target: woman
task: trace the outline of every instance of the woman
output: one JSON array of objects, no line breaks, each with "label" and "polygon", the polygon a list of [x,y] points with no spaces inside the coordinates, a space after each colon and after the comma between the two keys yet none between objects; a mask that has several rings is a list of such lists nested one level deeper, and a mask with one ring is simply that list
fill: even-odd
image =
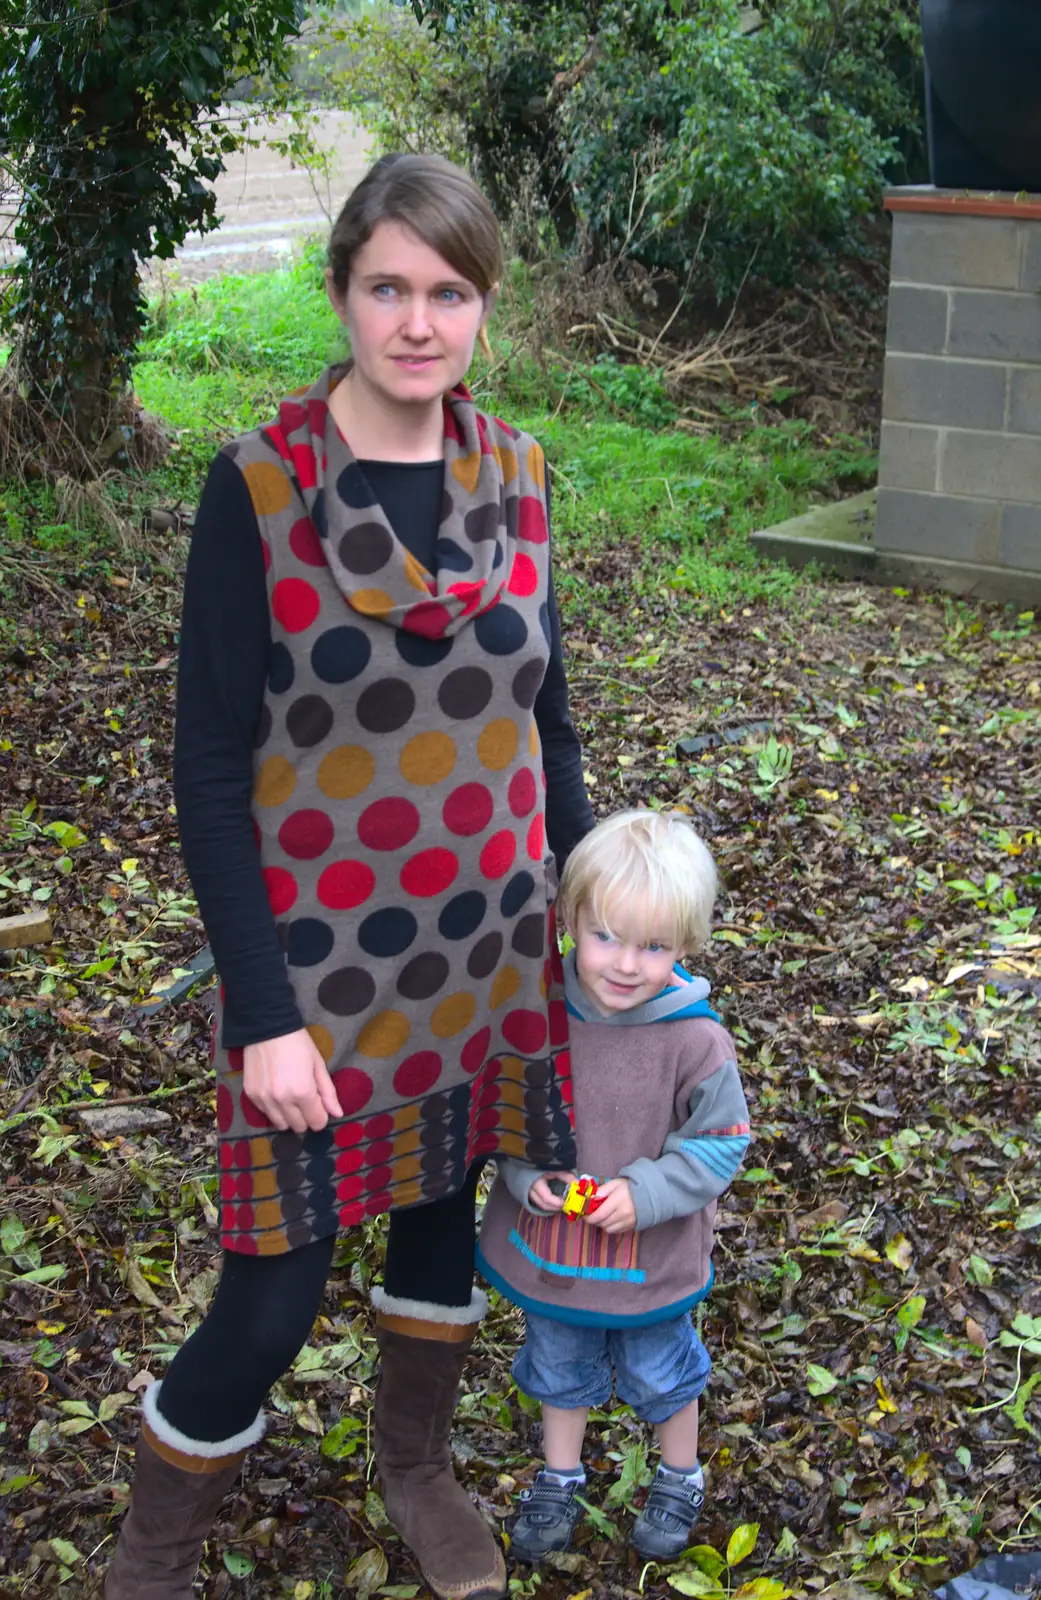
[{"label": "woman", "polygon": [[185,586],[174,781],[184,856],[222,978],[215,1047],[222,1184],[222,1274],[211,1310],[146,1397],[132,1499],[107,1580],[106,1600],[187,1600],[203,1543],[248,1447],[263,1435],[263,1398],[304,1345],[319,1308],[338,1230],[390,1210],[384,1289],[373,1291],[382,1359],[373,1420],[376,1456],[388,1512],[437,1595],[471,1600],[505,1593],[504,1561],[487,1525],[451,1471],[450,1430],[462,1370],[485,1304],[473,1285],[474,1201],[480,1165],[498,1153],[565,1170],[574,1162],[567,1081],[567,1025],[551,919],[556,866],[592,823],[569,713],[549,563],[548,498],[542,451],[533,440],[477,412],[462,382],[502,277],[501,239],[491,210],[466,174],[436,157],[386,156],[349,197],[331,233],[327,293],[349,333],[353,360],[282,404],[277,421],[228,444],[212,467],[197,518]]}]

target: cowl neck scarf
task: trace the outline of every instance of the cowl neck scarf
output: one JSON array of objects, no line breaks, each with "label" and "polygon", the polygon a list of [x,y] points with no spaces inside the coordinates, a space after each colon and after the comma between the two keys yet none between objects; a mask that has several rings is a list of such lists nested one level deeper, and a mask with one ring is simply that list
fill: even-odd
[{"label": "cowl neck scarf", "polygon": [[498,603],[513,572],[518,537],[540,543],[548,537],[543,501],[544,463],[536,445],[522,464],[513,445],[520,436],[508,425],[479,413],[467,388],[461,384],[444,396],[444,494],[436,548],[437,572],[431,575],[396,537],[363,472],[331,413],[329,395],[351,368],[349,364],[328,368],[308,391],[282,401],[278,421],[262,431],[266,443],[278,453],[321,540],[322,553],[347,604],[358,613],[430,639],[448,638]]}]

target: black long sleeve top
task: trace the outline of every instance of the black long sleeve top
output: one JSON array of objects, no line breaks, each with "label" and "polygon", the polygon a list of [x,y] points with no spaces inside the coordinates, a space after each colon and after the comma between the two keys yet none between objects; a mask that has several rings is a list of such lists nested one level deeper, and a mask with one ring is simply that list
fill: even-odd
[{"label": "black long sleeve top", "polygon": [[[221,454],[211,468],[198,511],[187,566],[180,645],[174,763],[174,786],[183,855],[225,991],[223,1044],[230,1049],[284,1035],[304,1025],[292,989],[262,874],[251,818],[255,736],[262,707],[271,650],[271,622],[259,528],[247,486],[234,462]],[[551,581],[548,603],[551,638],[547,670],[534,707],[546,771],[546,836],[559,865],[594,822],[582,775],[581,748],[570,717],[559,620]],[[433,571],[443,489],[443,462],[411,464],[365,461],[360,463],[398,538],[429,571]]]}]

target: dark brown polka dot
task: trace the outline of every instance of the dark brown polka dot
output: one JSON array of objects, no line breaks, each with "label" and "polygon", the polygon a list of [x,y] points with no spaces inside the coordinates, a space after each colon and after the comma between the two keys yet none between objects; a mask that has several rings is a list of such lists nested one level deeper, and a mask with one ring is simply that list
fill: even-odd
[{"label": "dark brown polka dot", "polygon": [[467,963],[467,972],[475,979],[484,979],[493,972],[499,961],[502,952],[504,940],[501,932],[493,931],[482,937],[475,945],[470,953]]},{"label": "dark brown polka dot", "polygon": [[318,989],[318,1001],[323,1008],[337,1016],[351,1016],[360,1014],[369,1008],[375,996],[376,986],[372,976],[362,968],[347,967],[339,969],[323,977]]},{"label": "dark brown polka dot", "polygon": [[546,918],[540,914],[534,913],[521,918],[516,925],[511,942],[513,950],[523,956],[535,959],[541,958],[545,952],[545,936]]},{"label": "dark brown polka dot", "polygon": [[[492,696],[493,686],[490,674],[480,667],[462,667],[452,672],[445,678],[438,691],[438,702],[445,715],[458,720],[468,719],[480,714],[488,704]],[[516,678],[513,690],[516,696]],[[529,706],[534,703],[534,694]]]},{"label": "dark brown polka dot", "polygon": [[[374,683],[360,695],[356,708],[358,720],[362,727],[372,733],[388,733],[396,731],[406,725],[412,716],[415,708],[415,695],[409,684],[403,680],[392,678],[384,678]],[[489,678],[489,696],[491,691]]]},{"label": "dark brown polka dot", "polygon": [[319,695],[307,695],[299,698],[292,704],[286,715],[286,729],[293,744],[299,748],[309,748],[321,742],[329,732],[333,723],[333,710],[327,701]]},{"label": "dark brown polka dot", "polygon": [[339,541],[338,552],[340,561],[349,572],[359,575],[371,575],[385,566],[393,550],[392,534],[379,522],[366,522],[348,530]]},{"label": "dark brown polka dot", "polygon": [[450,963],[440,952],[427,952],[414,957],[400,974],[397,984],[398,992],[405,998],[418,1001],[430,998],[442,988],[449,974]]},{"label": "dark brown polka dot", "polygon": [[466,514],[464,520],[464,529],[467,537],[473,544],[496,539],[500,524],[500,508],[498,503],[487,503],[474,508]]},{"label": "dark brown polka dot", "polygon": [[523,709],[532,709],[545,673],[545,661],[541,658],[533,658],[525,663],[515,674],[512,685],[513,698]]}]

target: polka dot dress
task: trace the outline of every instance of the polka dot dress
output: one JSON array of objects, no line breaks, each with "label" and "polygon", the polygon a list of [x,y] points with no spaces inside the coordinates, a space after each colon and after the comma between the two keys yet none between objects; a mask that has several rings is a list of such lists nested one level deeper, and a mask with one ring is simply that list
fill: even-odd
[{"label": "polka dot dress", "polygon": [[344,1119],[304,1136],[274,1130],[242,1090],[242,1050],[216,1048],[223,1247],[245,1253],[282,1253],[387,1210],[438,1198],[459,1189],[474,1158],[502,1153],[549,1166],[573,1162],[567,1020],[553,922],[555,868],[545,840],[543,768],[533,708],[549,657],[548,539],[543,456],[534,441],[477,412],[464,388],[445,400],[445,491],[433,575],[398,541],[329,412],[328,397],[344,369],[331,369],[307,393],[284,402],[277,422],[225,447],[248,483],[263,542],[272,621],[270,665],[257,739],[252,809],[265,882],[299,1008],[335,1083]]}]

